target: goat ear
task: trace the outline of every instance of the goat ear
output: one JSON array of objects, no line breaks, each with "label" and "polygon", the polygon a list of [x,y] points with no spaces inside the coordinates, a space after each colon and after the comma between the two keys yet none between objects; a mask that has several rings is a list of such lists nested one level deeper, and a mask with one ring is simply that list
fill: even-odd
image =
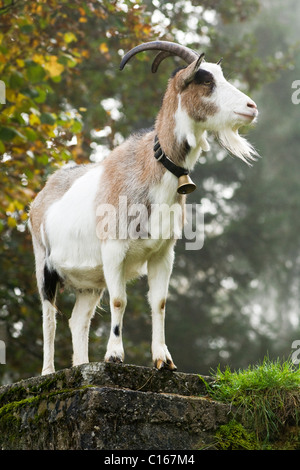
[{"label": "goat ear", "polygon": [[197,71],[203,61],[204,61],[205,57],[205,53],[202,53],[197,60],[196,64],[195,65],[195,69],[194,67],[195,72]]},{"label": "goat ear", "polygon": [[190,73],[184,80],[184,87],[188,86],[193,80],[200,66],[204,59],[205,55],[205,53],[202,53],[198,58]]}]

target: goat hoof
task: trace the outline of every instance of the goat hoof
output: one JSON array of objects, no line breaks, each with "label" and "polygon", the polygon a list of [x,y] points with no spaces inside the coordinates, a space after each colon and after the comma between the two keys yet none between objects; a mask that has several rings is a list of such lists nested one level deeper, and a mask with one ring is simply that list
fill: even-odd
[{"label": "goat hoof", "polygon": [[115,363],[119,364],[123,363],[123,360],[119,357],[115,356],[111,356],[105,361],[111,363]]},{"label": "goat hoof", "polygon": [[163,369],[167,370],[176,371],[177,369],[176,365],[170,360],[167,360],[166,362],[160,359],[156,360],[155,359],[154,366],[155,368],[159,370],[163,370]]}]

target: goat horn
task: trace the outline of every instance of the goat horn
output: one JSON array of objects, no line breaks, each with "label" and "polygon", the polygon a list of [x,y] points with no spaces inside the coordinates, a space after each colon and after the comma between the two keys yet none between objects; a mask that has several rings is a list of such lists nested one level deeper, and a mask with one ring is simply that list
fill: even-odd
[{"label": "goat horn", "polygon": [[199,56],[196,52],[189,48],[172,42],[164,41],[150,41],[152,42],[144,43],[135,47],[126,53],[123,58],[120,65],[120,70],[122,70],[128,61],[135,55],[140,52],[148,50],[157,50],[162,51],[167,54],[162,55],[158,54],[159,57],[157,61],[155,66],[157,71],[158,66],[162,60],[171,55],[176,55],[183,59],[188,64],[190,64],[196,60]]},{"label": "goat horn", "polygon": [[[152,64],[152,68],[151,69],[153,73],[156,73],[161,62],[166,58],[170,56],[174,56],[176,54],[165,51],[162,51],[158,53],[154,60]],[[195,57],[197,57],[200,55],[194,51],[196,55]]]},{"label": "goat horn", "polygon": [[166,58],[170,56],[174,56],[174,54],[166,51],[160,51],[156,56],[152,64],[152,68],[151,69],[152,73],[156,73],[157,70],[161,62]]}]

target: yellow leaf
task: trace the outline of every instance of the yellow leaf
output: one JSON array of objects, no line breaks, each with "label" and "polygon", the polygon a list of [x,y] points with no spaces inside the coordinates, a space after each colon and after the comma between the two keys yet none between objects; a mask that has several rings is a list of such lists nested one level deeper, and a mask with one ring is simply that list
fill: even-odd
[{"label": "yellow leaf", "polygon": [[[51,138],[55,138],[57,135],[54,130],[55,130],[55,126],[53,126],[46,124],[44,124],[40,127],[42,127],[42,130],[46,132],[48,137]],[[39,169],[38,172],[40,171]]]},{"label": "yellow leaf", "polygon": [[25,64],[24,60],[20,59],[16,59],[17,65],[21,68],[23,68]]},{"label": "yellow leaf", "polygon": [[7,222],[8,226],[11,228],[15,228],[17,224],[16,218],[15,220],[13,217],[8,217]]},{"label": "yellow leaf", "polygon": [[40,120],[38,116],[37,115],[32,113],[32,114],[29,115],[29,122],[31,126],[33,126],[37,124],[38,125],[40,124]]},{"label": "yellow leaf", "polygon": [[88,20],[84,17],[80,17],[79,20],[80,23],[86,23],[87,21]]},{"label": "yellow leaf", "polygon": [[45,62],[45,56],[41,54],[34,54],[32,58],[33,61],[41,65],[43,65]]},{"label": "yellow leaf", "polygon": [[10,118],[13,116],[17,108],[16,106],[10,106],[6,108],[2,111],[1,116],[4,116]]},{"label": "yellow leaf", "polygon": [[24,209],[24,206],[20,201],[16,200],[14,204],[15,204],[15,206],[16,210],[17,210],[19,211]]},{"label": "yellow leaf", "polygon": [[64,41],[68,44],[72,42],[73,41],[77,41],[77,38],[73,32],[66,32],[64,35]]},{"label": "yellow leaf", "polygon": [[6,212],[10,212],[11,213],[15,211],[15,204],[14,202],[10,202],[7,208],[6,207]]},{"label": "yellow leaf", "polygon": [[26,99],[24,100],[29,99],[26,96],[21,93],[18,93],[16,99],[16,104],[18,104],[22,103],[23,100]]},{"label": "yellow leaf", "polygon": [[99,47],[100,52],[104,54],[108,52],[109,51],[108,47],[106,43],[101,43]]},{"label": "yellow leaf", "polygon": [[17,99],[17,93],[11,89],[7,89],[6,92],[6,99],[10,102],[15,103]]},{"label": "yellow leaf", "polygon": [[17,93],[17,92],[13,90],[8,88],[6,91],[6,97],[8,101],[13,103],[20,104],[24,99],[28,99],[27,98],[24,94],[20,93]]},{"label": "yellow leaf", "polygon": [[62,64],[58,63],[58,57],[53,55],[54,56],[50,56],[49,60],[44,66],[45,68],[49,73],[51,77],[55,77],[61,75],[64,69],[64,67]]}]

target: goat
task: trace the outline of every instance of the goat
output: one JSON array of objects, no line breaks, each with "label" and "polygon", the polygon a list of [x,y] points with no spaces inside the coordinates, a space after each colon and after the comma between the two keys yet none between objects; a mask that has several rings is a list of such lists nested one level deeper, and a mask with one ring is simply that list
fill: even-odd
[{"label": "goat", "polygon": [[[256,158],[256,150],[237,132],[240,127],[255,121],[258,114],[256,103],[225,80],[219,63],[206,63],[203,56],[184,46],[165,41],[152,41],[133,48],[122,59],[120,70],[137,53],[148,50],[159,50],[151,68],[154,73],[162,61],[169,56],[178,56],[188,64],[177,70],[169,80],[160,111],[156,119],[154,129],[132,135],[101,162],[59,169],[49,178],[44,188],[36,197],[31,206],[29,226],[31,232],[35,257],[37,284],[41,299],[43,315],[44,358],[42,374],[54,372],[54,341],[56,325],[56,311],[55,302],[58,285],[62,283],[76,291],[76,300],[69,323],[72,335],[73,353],[73,366],[88,362],[88,338],[91,318],[105,288],[109,293],[111,316],[111,328],[104,361],[118,363],[123,362],[124,354],[122,339],[123,316],[126,305],[126,281],[147,274],[149,289],[148,298],[152,312],[152,358],[156,369],[177,370],[165,342],[164,320],[169,281],[174,261],[175,227],[171,227],[171,235],[166,239],[161,235],[154,237],[110,237],[105,228],[101,208],[114,207],[116,216],[115,222],[119,227],[128,228],[128,222],[118,204],[121,197],[125,198],[128,207],[136,204],[145,206],[150,219],[160,204],[185,206],[186,193],[195,188],[188,175],[193,168],[202,151],[209,151],[207,132],[215,133],[223,146],[236,156],[248,162]],[[177,189],[178,181],[183,175],[183,182]],[[181,217],[178,223],[183,228],[184,221]]]}]

